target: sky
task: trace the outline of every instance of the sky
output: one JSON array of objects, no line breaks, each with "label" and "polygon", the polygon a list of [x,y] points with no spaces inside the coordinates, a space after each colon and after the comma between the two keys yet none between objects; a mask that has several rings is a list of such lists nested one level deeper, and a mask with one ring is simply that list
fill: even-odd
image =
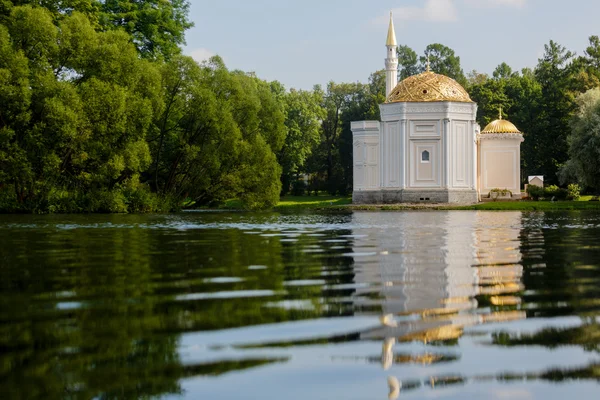
[{"label": "sky", "polygon": [[200,62],[217,53],[229,68],[252,72],[262,79],[279,81],[289,88],[310,89],[316,84],[324,85],[328,82],[367,82],[370,74],[384,68],[385,47],[390,11],[394,12],[394,21],[398,44],[408,45],[421,56],[429,43],[441,43],[453,49],[460,58],[465,73],[474,70],[491,75],[497,65],[506,62],[515,70],[535,66],[544,52],[544,45],[553,40],[582,56],[590,35],[600,35],[600,0],[191,0],[190,18],[196,26],[187,32],[184,52]]}]

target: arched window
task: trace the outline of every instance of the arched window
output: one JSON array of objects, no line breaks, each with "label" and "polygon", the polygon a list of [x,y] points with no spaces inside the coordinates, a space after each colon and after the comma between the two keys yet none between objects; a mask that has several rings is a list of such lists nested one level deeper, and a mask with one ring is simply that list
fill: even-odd
[{"label": "arched window", "polygon": [[430,153],[427,151],[423,151],[421,157],[421,161],[424,162],[429,162],[430,160]]}]

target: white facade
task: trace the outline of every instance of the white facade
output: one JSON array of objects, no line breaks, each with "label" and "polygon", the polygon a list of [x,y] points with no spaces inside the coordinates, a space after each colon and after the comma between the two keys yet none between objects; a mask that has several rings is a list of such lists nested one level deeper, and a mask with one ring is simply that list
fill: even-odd
[{"label": "white facade", "polygon": [[380,106],[382,121],[364,121],[352,123],[354,160],[354,196],[357,202],[375,203],[432,201],[443,202],[477,202],[476,145],[476,124],[475,119],[477,108],[475,103],[440,102],[442,103],[387,103]]},{"label": "white facade", "polygon": [[520,146],[524,139],[520,134],[482,134],[480,137],[480,145],[479,168],[480,174],[479,179],[480,197],[488,197],[491,190],[496,189],[509,190],[512,194],[512,198],[521,198],[520,155]]}]

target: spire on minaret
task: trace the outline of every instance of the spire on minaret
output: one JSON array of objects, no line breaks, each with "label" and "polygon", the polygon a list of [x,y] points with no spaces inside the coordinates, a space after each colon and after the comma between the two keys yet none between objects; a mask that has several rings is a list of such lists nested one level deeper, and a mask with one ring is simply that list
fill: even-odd
[{"label": "spire on minaret", "polygon": [[430,67],[430,57],[428,53],[427,57],[426,70],[426,72],[431,72]]},{"label": "spire on minaret", "polygon": [[386,74],[386,98],[396,86],[398,82],[398,71],[397,44],[394,26],[393,21],[393,16],[391,11],[390,14],[390,20],[386,44],[387,50],[387,56],[385,60]]},{"label": "spire on minaret", "polygon": [[390,19],[387,38],[386,45],[387,46],[397,46],[396,36],[393,21],[393,14],[390,10]]},{"label": "spire on minaret", "polygon": [[502,115],[502,106],[500,106],[499,109],[499,120],[502,120],[503,116]]}]

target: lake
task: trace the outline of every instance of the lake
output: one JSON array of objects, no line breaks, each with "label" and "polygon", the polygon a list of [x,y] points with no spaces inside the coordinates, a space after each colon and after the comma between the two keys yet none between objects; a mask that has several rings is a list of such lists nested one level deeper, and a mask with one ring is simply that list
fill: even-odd
[{"label": "lake", "polygon": [[289,213],[195,212],[167,215],[0,216],[0,389],[3,399],[134,399],[141,398],[188,399],[530,399],[599,398],[600,389],[600,212],[547,212],[409,211],[405,212]]}]

